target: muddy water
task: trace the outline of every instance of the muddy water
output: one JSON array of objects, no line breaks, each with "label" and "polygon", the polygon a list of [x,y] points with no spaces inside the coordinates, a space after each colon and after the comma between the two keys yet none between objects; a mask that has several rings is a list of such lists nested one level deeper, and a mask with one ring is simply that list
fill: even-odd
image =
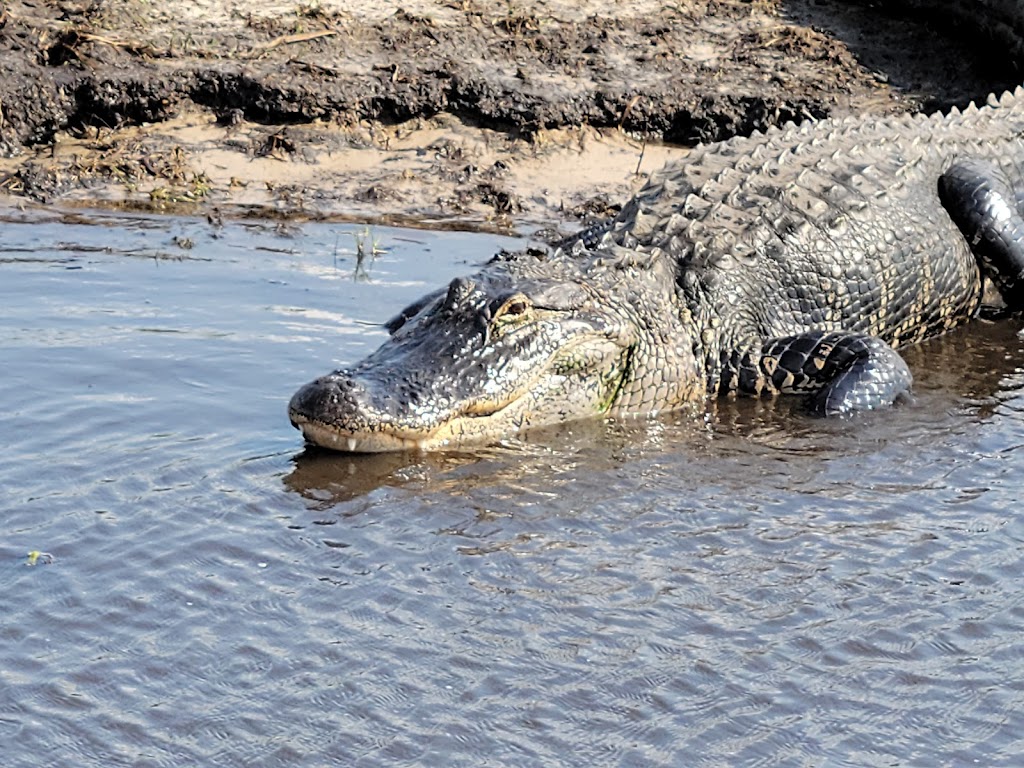
[{"label": "muddy water", "polygon": [[1024,526],[1018,502],[1024,467],[1024,348],[1014,323],[980,324],[908,355],[918,381],[916,403],[854,422],[809,421],[786,404],[724,403],[706,418],[683,416],[632,424],[585,424],[466,454],[351,458],[305,451],[283,413],[291,390],[312,376],[364,354],[383,337],[377,324],[424,290],[463,272],[507,241],[487,236],[376,228],[372,234],[387,252],[356,265],[356,226],[231,224],[219,230],[193,220],[94,217],[78,220],[7,217],[0,242],[0,751],[5,766],[395,766],[1019,765],[1024,747]]}]

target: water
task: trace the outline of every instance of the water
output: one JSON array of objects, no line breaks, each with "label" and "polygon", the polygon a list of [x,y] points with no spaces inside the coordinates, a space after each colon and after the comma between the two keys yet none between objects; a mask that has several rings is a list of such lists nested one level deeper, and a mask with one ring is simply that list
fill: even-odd
[{"label": "water", "polygon": [[[96,215],[81,219],[7,216],[0,245],[0,617],[0,752],[4,766],[417,766],[1020,765],[1024,755],[1024,529],[1018,507],[1024,458],[1024,348],[1015,322],[980,324],[907,353],[917,380],[916,403],[849,422],[807,420],[787,402],[724,401],[707,417],[684,414],[649,422],[579,424],[476,451],[448,455],[353,457],[306,451],[284,415],[287,398],[300,383],[373,349],[384,336],[378,324],[424,291],[467,271],[507,241],[491,236],[378,228],[366,239],[359,227],[238,222],[219,229],[191,220]],[[355,241],[375,239],[388,251],[356,268]]]}]

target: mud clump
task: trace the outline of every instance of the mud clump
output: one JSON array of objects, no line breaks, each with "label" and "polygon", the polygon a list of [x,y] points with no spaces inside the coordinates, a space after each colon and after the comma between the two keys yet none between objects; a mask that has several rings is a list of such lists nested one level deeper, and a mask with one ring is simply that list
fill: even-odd
[{"label": "mud clump", "polygon": [[500,227],[606,211],[686,147],[793,121],[856,113],[880,114],[960,105],[1015,83],[1014,69],[985,70],[973,39],[916,20],[914,2],[903,12],[822,0],[737,0],[617,3],[612,0],[468,0],[371,3],[171,0],[156,4],[132,0],[13,0],[0,14],[0,190],[13,198],[69,204],[105,204],[160,209],[219,207],[290,216],[441,220]]}]

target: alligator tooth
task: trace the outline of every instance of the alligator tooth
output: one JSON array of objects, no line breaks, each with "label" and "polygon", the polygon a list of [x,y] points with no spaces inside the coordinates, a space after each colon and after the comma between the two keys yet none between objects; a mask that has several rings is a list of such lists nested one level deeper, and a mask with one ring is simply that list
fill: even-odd
[{"label": "alligator tooth", "polygon": [[350,452],[355,452],[357,447],[357,440],[354,438],[348,438],[347,443],[347,450]]}]

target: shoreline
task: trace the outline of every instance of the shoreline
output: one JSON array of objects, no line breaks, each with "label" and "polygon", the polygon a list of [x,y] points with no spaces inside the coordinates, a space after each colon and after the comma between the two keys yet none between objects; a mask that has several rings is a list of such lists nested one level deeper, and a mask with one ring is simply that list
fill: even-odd
[{"label": "shoreline", "polygon": [[8,205],[92,206],[181,213],[400,222],[510,231],[596,219],[613,212],[666,162],[685,157],[687,147],[792,121],[856,114],[879,115],[960,106],[1017,82],[1012,71],[987,71],[967,40],[950,40],[914,16],[889,13],[881,24],[870,6],[786,0],[622,4],[615,0],[500,2],[249,2],[105,0],[82,5],[17,1],[6,4],[0,27],[0,61],[9,75],[0,86],[0,198]]}]

